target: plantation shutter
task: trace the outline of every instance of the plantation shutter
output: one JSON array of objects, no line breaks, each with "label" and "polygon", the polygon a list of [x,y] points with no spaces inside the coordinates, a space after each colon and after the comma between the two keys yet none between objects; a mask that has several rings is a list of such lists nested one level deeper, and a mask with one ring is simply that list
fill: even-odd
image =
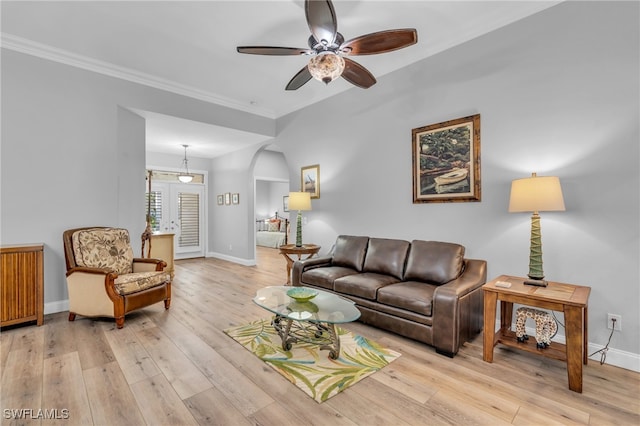
[{"label": "plantation shutter", "polygon": [[145,210],[147,215],[150,215],[151,221],[151,226],[153,231],[156,232],[160,231],[160,227],[162,219],[162,192],[158,191],[153,191],[150,193],[146,193],[145,200]]},{"label": "plantation shutter", "polygon": [[199,211],[199,194],[191,193],[182,193],[178,193],[178,217],[180,229],[180,234],[178,243],[179,247],[186,247],[197,246],[200,244],[199,239],[200,232],[199,227],[200,222]]}]

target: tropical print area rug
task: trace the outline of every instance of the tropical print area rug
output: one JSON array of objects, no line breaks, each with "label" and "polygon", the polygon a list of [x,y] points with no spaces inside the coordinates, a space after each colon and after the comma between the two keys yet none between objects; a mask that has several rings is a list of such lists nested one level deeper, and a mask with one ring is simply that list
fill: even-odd
[{"label": "tropical print area rug", "polygon": [[401,354],[381,346],[375,342],[338,327],[341,349],[339,358],[335,360],[330,359],[327,350],[319,350],[318,345],[302,342],[294,343],[290,351],[285,351],[282,347],[280,338],[268,319],[262,319],[241,326],[228,329],[224,332],[261,359],[319,403],[323,402],[366,377],[374,373],[398,358]]}]

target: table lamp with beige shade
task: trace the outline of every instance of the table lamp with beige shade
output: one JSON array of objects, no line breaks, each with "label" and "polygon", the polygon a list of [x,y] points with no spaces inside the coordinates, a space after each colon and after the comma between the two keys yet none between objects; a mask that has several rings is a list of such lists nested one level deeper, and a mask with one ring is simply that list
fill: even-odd
[{"label": "table lamp with beige shade", "polygon": [[311,193],[307,192],[289,192],[289,210],[298,210],[297,216],[296,227],[296,247],[302,247],[302,211],[307,211],[311,210]]},{"label": "table lamp with beige shade", "polygon": [[564,211],[565,207],[559,178],[550,176],[538,176],[533,172],[531,177],[512,181],[509,206],[508,212],[532,212],[531,223],[530,256],[529,271],[528,275],[530,279],[523,282],[529,285],[547,286],[547,282],[544,279],[542,255],[542,248],[540,218],[539,211]]}]

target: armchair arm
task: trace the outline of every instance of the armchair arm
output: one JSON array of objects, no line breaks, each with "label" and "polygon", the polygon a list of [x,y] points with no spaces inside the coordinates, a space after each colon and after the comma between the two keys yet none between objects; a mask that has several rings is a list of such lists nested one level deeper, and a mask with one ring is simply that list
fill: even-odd
[{"label": "armchair arm", "polygon": [[133,258],[133,272],[142,272],[159,271],[163,271],[167,264],[166,262],[160,259],[148,258]]},{"label": "armchair arm", "polygon": [[107,316],[114,317],[114,302],[122,298],[115,289],[114,281],[118,275],[106,269],[83,267],[77,267],[70,269],[67,273],[67,287],[69,295],[69,311],[75,313],[88,316]]},{"label": "armchair arm", "polygon": [[113,275],[113,280],[117,279],[118,274],[108,269],[104,268],[82,267],[77,266],[72,268],[67,271],[66,275],[68,278],[71,274],[80,272],[89,274],[106,275],[110,274]]},{"label": "armchair arm", "polygon": [[292,286],[301,286],[301,277],[303,272],[307,270],[312,269],[319,267],[323,267],[330,266],[332,262],[332,257],[316,257],[312,258],[308,258],[303,260],[296,260],[293,265],[292,274]]},{"label": "armchair arm", "polygon": [[[461,334],[468,335],[469,324],[483,315],[482,306],[482,286],[486,281],[486,260],[466,259],[466,269],[460,277],[436,288],[433,299],[433,342],[437,351],[451,356],[458,352]],[[478,306],[478,297],[480,301],[480,306]]]}]

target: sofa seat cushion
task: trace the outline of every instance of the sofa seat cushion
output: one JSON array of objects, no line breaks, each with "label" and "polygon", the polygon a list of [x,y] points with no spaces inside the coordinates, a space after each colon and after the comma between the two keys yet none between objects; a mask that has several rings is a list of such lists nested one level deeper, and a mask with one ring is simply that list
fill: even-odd
[{"label": "sofa seat cushion", "polygon": [[334,289],[335,291],[343,294],[356,296],[371,300],[376,300],[378,289],[391,284],[399,282],[399,280],[392,276],[373,273],[359,273],[361,274],[350,275],[336,279],[334,283]]},{"label": "sofa seat cushion", "polygon": [[401,281],[403,274],[408,250],[410,245],[408,241],[391,239],[370,238],[364,263],[363,272],[370,272],[389,275],[398,279],[395,281]]},{"label": "sofa seat cushion", "polygon": [[342,295],[352,301],[355,302],[358,309],[365,308],[370,311],[374,311],[384,313],[391,316],[406,319],[406,320],[430,326],[433,324],[433,316],[427,316],[419,314],[403,309],[380,303],[377,301],[366,299],[351,295]]},{"label": "sofa seat cushion", "polygon": [[127,295],[148,289],[171,281],[170,275],[167,272],[157,271],[151,272],[139,272],[121,275],[116,278],[114,282],[116,289],[120,295]]},{"label": "sofa seat cushion", "polygon": [[307,284],[333,290],[334,288],[334,281],[339,278],[350,275],[357,274],[355,270],[350,268],[337,266],[332,266],[330,267],[324,267],[311,269],[303,272],[301,279],[301,284],[305,285]]},{"label": "sofa seat cushion", "polygon": [[420,281],[435,284],[444,284],[456,278],[463,272],[465,248],[461,245],[452,243],[414,240],[411,244],[404,276],[404,281]]},{"label": "sofa seat cushion", "polygon": [[432,316],[432,304],[434,293],[437,286],[420,282],[411,281],[409,282],[402,282],[386,286],[378,290],[378,294],[377,301],[383,304],[406,310],[427,316]]}]

